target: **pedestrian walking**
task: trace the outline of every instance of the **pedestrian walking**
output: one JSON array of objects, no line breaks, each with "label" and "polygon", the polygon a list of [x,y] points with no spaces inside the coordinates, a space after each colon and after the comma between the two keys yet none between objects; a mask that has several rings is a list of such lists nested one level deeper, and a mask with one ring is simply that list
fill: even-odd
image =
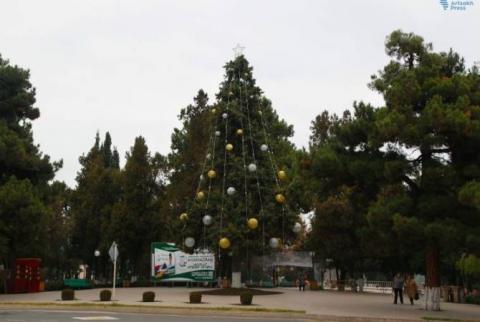
[{"label": "pedestrian walking", "polygon": [[405,292],[408,296],[410,300],[411,305],[415,304],[414,303],[414,300],[418,300],[419,298],[418,287],[415,280],[412,275],[408,275],[405,284]]},{"label": "pedestrian walking", "polygon": [[394,304],[398,304],[397,303],[398,298],[400,298],[400,303],[403,304],[403,296],[404,280],[400,273],[397,273],[394,278],[393,280],[394,300]]},{"label": "pedestrian walking", "polygon": [[300,274],[298,279],[299,291],[305,291],[305,276],[302,274]]}]

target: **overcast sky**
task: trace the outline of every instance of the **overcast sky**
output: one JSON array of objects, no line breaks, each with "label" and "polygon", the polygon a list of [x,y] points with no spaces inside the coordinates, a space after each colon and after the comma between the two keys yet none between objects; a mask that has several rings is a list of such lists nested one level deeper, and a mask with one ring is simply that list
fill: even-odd
[{"label": "overcast sky", "polygon": [[288,1],[228,1],[142,1],[96,0],[92,1],[0,0],[0,53],[12,63],[31,70],[31,81],[37,89],[37,104],[42,117],[34,122],[34,136],[42,151],[56,160],[63,159],[65,165],[56,177],[74,187],[76,173],[79,169],[78,157],[92,146],[96,131],[110,131],[114,143],[123,157],[138,135],[144,136],[150,149],[165,154],[169,152],[171,131],[179,124],[177,117],[179,110],[191,102],[198,89],[203,88],[213,98],[223,77],[223,64],[233,57],[232,49],[238,42],[246,47],[245,54],[254,68],[254,77],[281,117],[295,127],[293,142],[299,147],[307,145],[311,120],[324,109],[337,113],[351,106],[354,100],[363,100],[379,106],[383,99],[367,88],[370,75],[383,67],[388,60],[384,52],[385,36],[396,29],[417,33],[434,44],[434,50],[447,50],[451,47],[464,56],[468,65],[480,59],[480,1],[464,11],[444,10],[438,0]]}]

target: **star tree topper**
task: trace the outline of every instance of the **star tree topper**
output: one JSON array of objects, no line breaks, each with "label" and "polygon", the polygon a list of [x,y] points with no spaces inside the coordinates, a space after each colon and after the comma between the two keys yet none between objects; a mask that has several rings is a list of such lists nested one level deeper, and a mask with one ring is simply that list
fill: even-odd
[{"label": "star tree topper", "polygon": [[245,47],[240,45],[241,44],[237,44],[236,47],[233,48],[235,58],[237,58],[243,55],[243,50],[244,52]]}]

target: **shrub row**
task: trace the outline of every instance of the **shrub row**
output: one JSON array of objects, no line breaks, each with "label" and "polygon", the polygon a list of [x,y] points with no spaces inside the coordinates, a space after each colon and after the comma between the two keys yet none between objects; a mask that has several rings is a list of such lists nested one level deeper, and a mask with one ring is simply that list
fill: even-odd
[{"label": "shrub row", "polygon": [[[250,305],[252,304],[253,296],[252,292],[248,290],[246,290],[240,294],[240,303],[243,305]],[[189,293],[190,303],[194,303],[197,304],[202,302],[202,293],[200,292],[193,292]]]},{"label": "shrub row", "polygon": [[[61,290],[61,299],[64,301],[70,301],[75,299],[75,291],[72,289],[68,288]],[[111,290],[105,289],[100,291],[99,295],[100,301],[111,301],[112,295],[112,294]],[[155,293],[151,291],[147,291],[142,294],[142,301],[145,302],[154,302],[155,300]]]},{"label": "shrub row", "polygon": [[[243,305],[252,305],[253,296],[252,291],[246,290],[240,294],[240,303]],[[75,291],[72,289],[63,289],[61,292],[61,299],[64,301],[69,301],[74,300],[75,295]],[[189,295],[190,303],[202,303],[202,292],[191,292]],[[100,291],[99,296],[101,301],[111,301],[112,293],[109,289],[105,289]],[[147,291],[142,294],[142,302],[155,302],[155,293],[151,291]]]}]

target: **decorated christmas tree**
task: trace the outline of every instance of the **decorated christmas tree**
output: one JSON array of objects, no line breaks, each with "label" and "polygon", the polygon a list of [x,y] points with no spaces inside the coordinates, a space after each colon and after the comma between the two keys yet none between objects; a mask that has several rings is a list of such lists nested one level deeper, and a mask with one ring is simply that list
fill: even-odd
[{"label": "decorated christmas tree", "polygon": [[287,139],[293,135],[293,128],[280,119],[272,107],[271,103],[263,94],[252,75],[252,68],[242,54],[237,53],[235,59],[225,64],[225,77],[216,96],[217,102],[204,111],[208,113],[209,141],[207,150],[201,164],[197,187],[194,195],[178,218],[179,228],[182,232],[179,238],[186,249],[190,251],[214,251],[218,256],[217,276],[229,278],[232,271],[241,271],[243,280],[253,277],[250,262],[252,257],[264,255],[274,251],[281,251],[292,246],[302,228],[296,210],[289,207],[289,189],[291,181],[291,169],[295,158],[293,144]]}]

